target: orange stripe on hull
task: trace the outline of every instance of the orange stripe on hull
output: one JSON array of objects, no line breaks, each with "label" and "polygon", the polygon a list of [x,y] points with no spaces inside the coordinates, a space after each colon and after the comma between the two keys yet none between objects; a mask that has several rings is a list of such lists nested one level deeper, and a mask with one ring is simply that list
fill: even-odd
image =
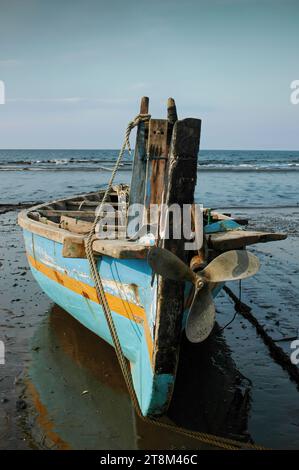
[{"label": "orange stripe on hull", "polygon": [[[32,256],[27,253],[27,257],[30,265],[50,279],[56,282],[70,290],[96,303],[101,304],[98,298],[97,293],[95,288],[83,282],[70,277],[66,274],[61,273],[39,261],[35,260]],[[143,324],[145,336],[149,353],[150,361],[152,364],[153,344],[151,334],[144,309],[128,301],[115,296],[109,293],[105,292],[106,297],[111,311],[123,316],[128,319],[137,323]]]}]

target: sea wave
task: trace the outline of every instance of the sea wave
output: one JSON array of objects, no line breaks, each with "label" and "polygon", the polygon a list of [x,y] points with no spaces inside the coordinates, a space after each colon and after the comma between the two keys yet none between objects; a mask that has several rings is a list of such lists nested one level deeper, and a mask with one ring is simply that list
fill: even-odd
[{"label": "sea wave", "polygon": [[[0,150],[0,171],[43,171],[47,172],[66,171],[86,172],[95,171],[112,171],[118,156],[118,150],[87,150],[82,149],[78,150]],[[293,151],[275,151],[201,150],[198,159],[198,170],[202,172],[280,172],[299,171],[299,152]],[[120,165],[120,171],[127,171],[132,169],[132,157],[126,152]]]},{"label": "sea wave", "polygon": [[[44,165],[4,164],[0,164],[0,171],[25,171],[29,172],[33,171],[38,172],[91,172],[98,171],[113,172],[113,163],[110,167],[102,164],[81,166],[83,164],[73,166],[66,164],[50,165],[42,164]],[[235,165],[226,165],[222,164],[214,165],[205,165],[201,164],[196,167],[199,172],[278,172],[295,172],[299,171],[299,164],[263,166],[245,164]],[[128,163],[119,167],[119,171],[131,171],[132,167],[132,163]]]},{"label": "sea wave", "polygon": [[[111,170],[116,163],[116,159],[48,159],[46,160],[10,160],[0,161],[0,170],[48,170],[80,170],[93,171],[96,169]],[[299,161],[277,162],[270,162],[266,161],[258,162],[246,162],[242,161],[238,162],[216,161],[204,159],[200,159],[198,163],[198,169],[204,171],[276,171],[299,170]],[[133,161],[125,160],[120,165],[120,169],[130,169]]]},{"label": "sea wave", "polygon": [[[0,166],[9,164],[14,165],[33,165],[42,166],[50,164],[59,165],[63,165],[67,164],[71,165],[83,163],[86,164],[99,164],[104,163],[113,164],[117,160],[97,159],[57,159],[37,160],[33,160],[8,160],[0,162]],[[120,165],[131,164],[131,162],[124,162]]]}]

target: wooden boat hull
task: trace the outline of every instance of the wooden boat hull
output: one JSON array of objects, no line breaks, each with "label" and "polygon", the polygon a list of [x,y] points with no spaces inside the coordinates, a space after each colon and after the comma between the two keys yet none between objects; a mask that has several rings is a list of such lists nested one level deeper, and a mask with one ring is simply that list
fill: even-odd
[{"label": "wooden boat hull", "polygon": [[[185,292],[181,294],[185,301],[177,319],[173,310],[180,310],[172,298],[160,296],[163,286],[161,278],[154,277],[146,256],[148,247],[131,244],[130,252],[119,248],[117,240],[111,245],[116,247],[106,253],[105,242],[100,240],[94,243],[98,259],[98,268],[124,354],[129,361],[135,390],[143,416],[156,416],[166,413],[171,398],[174,385],[180,345],[180,335],[174,331],[184,329],[186,316],[190,303],[191,284],[185,282]],[[77,235],[77,241],[82,244],[82,236],[73,234],[51,222],[45,224],[43,219],[35,221],[34,214],[43,212],[48,203],[19,213],[19,223],[23,229],[27,256],[32,273],[42,289],[53,301],[69,313],[83,325],[112,346],[113,343],[102,307],[99,302],[90,272],[88,260],[83,256],[71,257],[65,251],[65,241]],[[71,202],[73,198],[49,203],[54,206]],[[212,294],[216,297],[223,285],[219,284],[214,287]],[[173,287],[179,289],[175,282]]]},{"label": "wooden boat hull", "polygon": [[[104,255],[99,262],[99,269],[122,347],[125,355],[130,362],[133,382],[143,415],[159,415],[164,413],[167,408],[171,395],[175,379],[174,374],[156,374],[153,370],[153,344],[156,309],[156,296],[157,288],[156,281],[151,285],[152,273],[146,259],[115,259]],[[42,289],[54,302],[62,307],[87,328],[112,345],[113,344],[102,308],[98,301],[94,285],[89,273],[89,267],[87,259],[66,258],[62,256],[62,243],[48,239],[24,229],[24,236],[27,256],[32,273]]]}]

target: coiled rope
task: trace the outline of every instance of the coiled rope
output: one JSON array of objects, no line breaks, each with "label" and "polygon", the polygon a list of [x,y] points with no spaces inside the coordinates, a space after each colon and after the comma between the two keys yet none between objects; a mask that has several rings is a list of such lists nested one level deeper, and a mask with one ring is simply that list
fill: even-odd
[{"label": "coiled rope", "polygon": [[109,305],[107,300],[99,271],[97,265],[97,261],[92,248],[93,239],[96,227],[102,216],[104,205],[111,190],[115,176],[123,157],[126,148],[131,156],[131,149],[129,139],[132,129],[142,122],[148,121],[151,116],[147,114],[138,114],[134,120],[130,121],[127,127],[123,144],[118,156],[116,163],[111,175],[107,188],[101,201],[98,213],[95,218],[90,231],[85,241],[85,249],[87,258],[89,262],[91,276],[94,282],[97,295],[99,301],[102,306],[112,339],[122,373],[137,415],[143,422],[155,425],[197,440],[204,443],[228,450],[249,449],[253,449],[260,450],[265,449],[261,446],[242,442],[206,433],[192,431],[175,425],[166,423],[154,418],[143,416],[135,391],[129,366],[122,349]]}]

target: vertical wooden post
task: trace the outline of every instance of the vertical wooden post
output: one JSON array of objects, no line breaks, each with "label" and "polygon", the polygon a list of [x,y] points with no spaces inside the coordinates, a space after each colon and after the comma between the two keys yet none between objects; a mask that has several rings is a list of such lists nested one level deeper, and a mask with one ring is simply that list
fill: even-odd
[{"label": "vertical wooden post", "polygon": [[[191,118],[177,121],[174,125],[169,158],[167,179],[168,183],[165,201],[168,206],[175,203],[180,205],[193,203],[197,172],[197,160],[200,138],[201,120]],[[155,341],[154,354],[154,364],[155,372],[161,374],[174,374],[177,365],[184,301],[184,283],[166,280],[159,277]],[[185,253],[183,233],[179,240],[170,238],[162,241],[162,246],[179,256],[182,260],[187,261],[188,252]],[[169,220],[170,235],[175,221]]]},{"label": "vertical wooden post", "polygon": [[[137,131],[135,148],[133,165],[129,200],[128,225],[134,216],[134,214],[130,214],[130,206],[133,204],[143,204],[144,202],[145,189],[146,171],[146,160],[147,144],[148,122],[141,122],[138,126]],[[140,107],[140,114],[148,114],[149,108],[149,97],[142,97]],[[128,236],[134,236],[134,229],[130,234],[128,229]]]},{"label": "vertical wooden post", "polygon": [[164,188],[163,183],[163,179],[166,165],[166,161],[168,157],[167,152],[167,121],[160,119],[151,119],[149,123],[149,132],[147,156],[146,189],[145,187],[145,206],[148,208],[150,204],[159,204],[161,200],[162,194],[161,194]]},{"label": "vertical wooden post", "polygon": [[173,127],[175,123],[178,119],[176,106],[175,101],[174,99],[170,97],[167,102],[167,116],[169,124]]},{"label": "vertical wooden post", "polygon": [[[169,155],[170,148],[173,130],[174,125],[175,123],[178,119],[176,106],[175,101],[174,99],[170,97],[167,102],[167,118],[168,122],[167,137],[167,154]],[[164,186],[166,189],[168,182],[168,167],[169,161],[168,159],[167,166],[164,176]],[[164,193],[163,203],[165,203],[165,201],[166,193]]]}]

